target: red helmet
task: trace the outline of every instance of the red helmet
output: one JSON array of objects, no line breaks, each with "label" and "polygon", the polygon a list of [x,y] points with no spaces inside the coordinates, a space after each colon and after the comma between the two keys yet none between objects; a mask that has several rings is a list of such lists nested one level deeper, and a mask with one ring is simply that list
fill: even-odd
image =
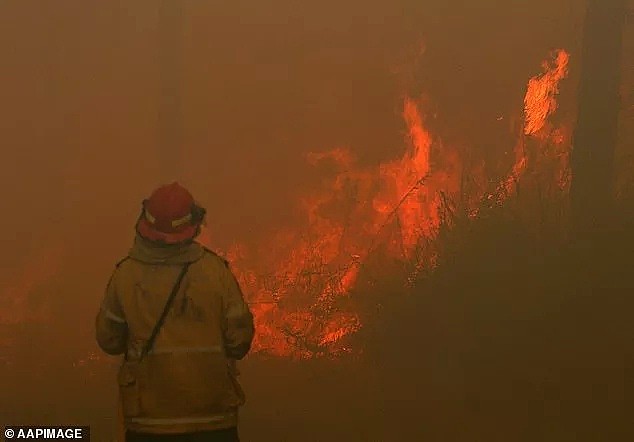
[{"label": "red helmet", "polygon": [[205,211],[201,207],[197,206],[190,192],[175,181],[171,184],[162,186],[155,190],[149,198],[143,202],[143,210],[136,227],[139,234],[148,240],[172,244],[183,242],[194,238],[198,233]]}]

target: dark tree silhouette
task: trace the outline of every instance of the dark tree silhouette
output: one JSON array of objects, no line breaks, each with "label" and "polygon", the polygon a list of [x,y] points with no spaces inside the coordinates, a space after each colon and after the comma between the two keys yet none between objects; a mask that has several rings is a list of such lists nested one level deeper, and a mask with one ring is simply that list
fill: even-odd
[{"label": "dark tree silhouette", "polygon": [[572,207],[575,227],[578,233],[583,234],[601,229],[608,220],[612,210],[614,171],[614,156],[617,138],[617,127],[620,104],[619,90],[620,82],[623,27],[626,10],[626,0],[588,0],[582,43],[582,53],[577,124],[575,129],[572,159],[573,179],[571,189]]}]

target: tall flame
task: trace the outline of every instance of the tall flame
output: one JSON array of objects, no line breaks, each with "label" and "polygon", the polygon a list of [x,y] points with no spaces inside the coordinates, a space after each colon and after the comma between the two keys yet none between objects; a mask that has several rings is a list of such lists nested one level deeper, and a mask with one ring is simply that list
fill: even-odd
[{"label": "tall flame", "polygon": [[[417,98],[405,96],[402,103],[402,116],[406,130],[405,150],[402,156],[373,167],[360,167],[350,149],[342,148],[308,154],[306,159],[312,165],[330,161],[335,167],[335,173],[324,180],[322,188],[300,200],[298,205],[303,217],[299,225],[279,229],[255,246],[238,243],[224,251],[242,286],[255,314],[257,332],[253,350],[276,356],[304,358],[333,355],[353,350],[347,338],[361,330],[362,320],[356,302],[361,294],[354,291],[371,257],[383,255],[397,262],[416,264],[409,267],[414,274],[422,269],[434,267],[439,251],[426,245],[436,242],[448,202],[465,205],[461,208],[471,216],[476,216],[481,201],[488,199],[502,203],[513,196],[515,184],[524,178],[528,170],[547,169],[560,190],[565,192],[569,178],[570,129],[565,126],[555,126],[550,120],[557,108],[557,97],[560,82],[567,76],[569,55],[560,49],[542,64],[545,71],[529,80],[524,101],[524,124],[515,148],[514,160],[497,184],[477,186],[466,196],[462,181],[465,175],[481,176],[484,169],[465,165],[458,150],[446,145],[426,127],[425,112]],[[3,294],[0,324],[36,319],[36,312],[29,312],[26,307],[28,295],[40,280],[52,276],[52,267],[38,264],[27,270],[20,283]],[[198,240],[213,248],[213,237],[204,232]]]},{"label": "tall flame", "polygon": [[[348,349],[343,339],[361,329],[361,319],[354,307],[353,291],[362,267],[373,252],[378,240],[384,252],[396,259],[404,261],[419,260],[413,271],[434,266],[435,254],[429,253],[421,258],[417,252],[422,241],[434,241],[442,222],[443,198],[460,201],[462,197],[461,178],[464,173],[477,173],[464,169],[458,151],[443,145],[425,126],[424,113],[416,99],[406,96],[403,101],[402,115],[407,132],[406,149],[402,157],[382,164],[375,168],[360,168],[350,150],[343,148],[309,154],[307,160],[313,165],[330,160],[337,168],[336,174],[325,181],[323,190],[302,198],[300,206],[305,215],[303,225],[281,230],[272,236],[274,241],[261,244],[260,249],[237,245],[228,254],[254,309],[258,330],[254,350],[279,356],[306,357],[337,354]],[[526,145],[533,139],[538,140],[540,150],[550,142],[561,145],[567,141],[563,135],[563,128],[549,129],[548,121],[557,108],[556,97],[560,81],[567,76],[568,54],[560,49],[543,64],[544,73],[529,79],[525,100],[525,126],[515,149],[515,159],[506,178],[501,181],[494,196],[501,202],[513,195],[513,184],[520,180],[531,164]],[[482,188],[474,195],[467,195],[468,213],[475,213],[477,202],[486,197],[486,189]]]},{"label": "tall flame", "polygon": [[556,97],[559,92],[559,82],[568,75],[568,70],[569,54],[562,50],[557,50],[553,59],[544,61],[542,65],[544,72],[543,74],[530,79],[524,101],[525,117],[525,122],[524,133],[527,135],[534,135],[544,128],[549,117],[554,113],[557,108],[557,104]]},{"label": "tall flame", "polygon": [[510,174],[501,184],[498,189],[498,198],[505,199],[511,194],[528,166],[527,140],[533,139],[540,142],[541,155],[545,154],[549,142],[555,145],[555,156],[558,162],[556,182],[559,188],[564,190],[568,186],[570,179],[569,160],[570,148],[569,138],[566,134],[566,128],[552,128],[548,121],[558,107],[556,98],[559,92],[559,84],[568,74],[569,53],[561,49],[553,52],[552,57],[542,63],[543,73],[534,77],[529,80],[524,100],[524,125],[523,132],[524,136],[519,139],[514,150],[515,156],[515,161]]}]

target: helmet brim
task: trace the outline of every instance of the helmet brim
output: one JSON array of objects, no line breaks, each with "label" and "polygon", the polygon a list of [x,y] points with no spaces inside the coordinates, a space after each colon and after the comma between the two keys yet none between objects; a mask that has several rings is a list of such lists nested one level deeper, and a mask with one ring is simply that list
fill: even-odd
[{"label": "helmet brim", "polygon": [[190,224],[182,227],[179,231],[170,233],[162,232],[154,228],[152,224],[148,220],[143,217],[141,217],[137,223],[136,230],[145,239],[156,242],[162,242],[168,244],[176,244],[193,239],[197,235],[199,226]]}]

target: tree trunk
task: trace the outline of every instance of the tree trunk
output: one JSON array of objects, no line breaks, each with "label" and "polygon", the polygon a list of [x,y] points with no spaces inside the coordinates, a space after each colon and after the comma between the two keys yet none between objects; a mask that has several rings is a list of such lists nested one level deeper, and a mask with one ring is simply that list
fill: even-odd
[{"label": "tree trunk", "polygon": [[161,179],[165,181],[178,179],[181,171],[181,154],[183,131],[182,102],[183,42],[183,9],[182,0],[159,0],[159,79],[160,83],[159,112],[158,120],[159,130],[158,148],[161,171]]},{"label": "tree trunk", "polygon": [[575,128],[572,161],[573,178],[571,187],[572,213],[575,230],[581,235],[602,229],[609,220],[613,205],[614,159],[617,137],[617,127],[620,104],[619,90],[620,82],[623,24],[626,11],[626,0],[589,0],[583,32],[581,68],[577,123]]}]

